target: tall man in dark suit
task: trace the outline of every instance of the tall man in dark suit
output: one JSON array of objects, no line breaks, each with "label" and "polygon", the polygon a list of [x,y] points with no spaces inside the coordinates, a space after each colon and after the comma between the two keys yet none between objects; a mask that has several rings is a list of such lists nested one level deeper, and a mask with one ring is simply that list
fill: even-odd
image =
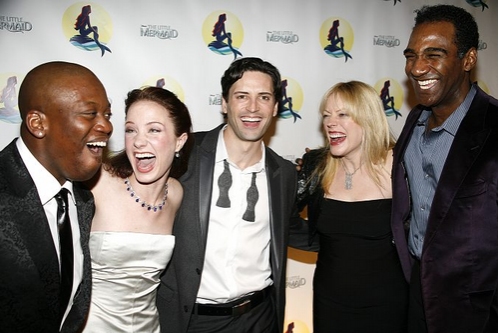
[{"label": "tall man in dark suit", "polygon": [[[91,286],[90,263],[88,243],[90,224],[94,211],[93,196],[78,183],[92,177],[101,165],[103,147],[107,144],[112,131],[110,104],[105,89],[97,77],[88,69],[79,65],[65,62],[49,62],[36,67],[27,74],[19,90],[19,105],[22,121],[20,135],[0,152],[0,268],[0,333],[30,332],[46,333],[61,332],[78,332],[83,323],[89,307]],[[70,263],[66,271],[62,253],[66,253],[66,248],[59,245],[59,238],[64,239],[58,228],[59,221],[57,194],[64,187],[69,197],[65,207],[69,207],[70,240],[68,244]],[[66,280],[62,278],[67,272],[69,276]],[[61,297],[65,292],[67,296],[65,300]]]},{"label": "tall man in dark suit", "polygon": [[424,7],[417,11],[416,22],[404,53],[406,60],[405,70],[420,104],[410,112],[394,151],[392,228],[395,242],[406,277],[410,281],[409,332],[447,332],[458,333],[497,332],[497,285],[498,239],[497,173],[498,133],[497,101],[471,82],[470,73],[476,64],[479,35],[477,25],[473,17],[463,9],[448,5]]},{"label": "tall man in dark suit", "polygon": [[222,110],[226,117],[226,123],[208,132],[196,133],[196,142],[192,151],[187,172],[180,179],[184,187],[184,198],[174,226],[176,246],[170,265],[162,278],[157,299],[162,332],[181,333],[190,332],[247,333],[283,332],[285,296],[285,280],[289,221],[293,210],[296,190],[296,170],[293,164],[280,157],[263,143],[263,137],[277,113],[281,92],[281,78],[277,69],[271,64],[258,58],[240,58],[232,63],[222,78]]}]

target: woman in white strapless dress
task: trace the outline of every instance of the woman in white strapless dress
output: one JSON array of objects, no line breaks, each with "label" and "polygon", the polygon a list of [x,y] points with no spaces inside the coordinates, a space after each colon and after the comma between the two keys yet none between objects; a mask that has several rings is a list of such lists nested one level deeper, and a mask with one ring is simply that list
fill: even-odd
[{"label": "woman in white strapless dress", "polygon": [[162,88],[149,87],[130,91],[125,103],[126,120],[125,125],[125,147],[123,151],[109,157],[104,163],[100,173],[89,183],[95,198],[96,212],[93,220],[89,243],[92,260],[92,300],[84,332],[106,333],[115,332],[160,332],[158,313],[156,307],[156,293],[160,275],[167,266],[174,249],[175,239],[172,232],[175,215],[183,198],[183,189],[177,179],[185,170],[190,143],[191,120],[186,106],[171,92]]}]

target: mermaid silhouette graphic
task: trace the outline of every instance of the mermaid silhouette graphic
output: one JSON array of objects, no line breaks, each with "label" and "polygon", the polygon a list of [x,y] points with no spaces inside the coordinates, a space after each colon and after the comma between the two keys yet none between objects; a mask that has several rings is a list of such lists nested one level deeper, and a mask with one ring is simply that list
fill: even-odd
[{"label": "mermaid silhouette graphic", "polygon": [[105,53],[106,51],[111,53],[111,50],[99,40],[98,26],[92,26],[90,21],[91,5],[87,5],[82,7],[81,13],[79,15],[76,19],[74,29],[79,31],[79,34],[74,36],[70,38],[70,42],[74,45],[82,48],[86,50],[90,50],[101,49],[101,58]]},{"label": "mermaid silhouette graphic", "polygon": [[[214,25],[212,33],[212,36],[215,37],[215,40],[209,43],[208,48],[214,52],[224,55],[233,53],[235,60],[238,56],[242,57],[242,53],[233,46],[232,41],[232,33],[226,31],[225,23],[227,19],[225,12],[219,15],[217,22]],[[227,43],[224,41],[227,40]]]},{"label": "mermaid silhouette graphic", "polygon": [[165,79],[163,78],[159,78],[156,82],[156,87],[163,88],[165,85]]},{"label": "mermaid silhouette graphic", "polygon": [[389,86],[390,88],[390,80],[386,80],[382,89],[381,88],[380,96],[384,109],[386,116],[390,116],[395,115],[396,119],[400,116],[402,116],[401,113],[396,110],[395,106],[394,97],[390,95]]},{"label": "mermaid silhouette graphic", "polygon": [[339,29],[340,24],[339,20],[334,20],[328,34],[327,40],[330,41],[330,44],[324,47],[325,52],[332,55],[337,58],[344,56],[345,58],[346,63],[349,58],[353,59],[351,55],[344,49],[344,39],[339,33]]},{"label": "mermaid silhouette graphic", "polygon": [[489,8],[487,4],[482,0],[466,0],[466,2],[474,7],[478,7],[481,6],[483,12],[486,7],[487,9]]},{"label": "mermaid silhouette graphic", "polygon": [[279,117],[283,118],[287,118],[291,115],[294,119],[294,122],[296,122],[297,118],[301,118],[301,116],[293,110],[293,106],[292,97],[287,96],[287,91],[288,81],[285,79],[281,81],[282,91],[282,97],[280,105]]},{"label": "mermaid silhouette graphic", "polygon": [[4,103],[4,106],[0,108],[0,120],[10,123],[20,123],[21,121],[19,112],[16,108],[17,104],[17,95],[16,90],[17,78],[16,76],[12,76],[7,79],[6,86],[2,90],[0,97],[0,103]]}]

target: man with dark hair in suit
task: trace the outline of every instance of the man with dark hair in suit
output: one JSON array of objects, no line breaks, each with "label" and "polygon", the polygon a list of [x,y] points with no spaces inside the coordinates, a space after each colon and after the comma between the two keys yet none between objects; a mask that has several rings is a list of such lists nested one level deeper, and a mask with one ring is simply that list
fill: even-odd
[{"label": "man with dark hair in suit", "polygon": [[43,332],[79,332],[89,308],[91,285],[90,261],[88,244],[90,225],[94,210],[93,195],[78,182],[90,179],[98,171],[102,161],[102,153],[112,132],[110,103],[102,83],[91,71],[80,65],[64,62],[49,62],[36,67],[27,74],[19,90],[19,107],[22,120],[19,138],[15,139],[0,152],[0,268],[0,332],[10,333]]},{"label": "man with dark hair in suit", "polygon": [[263,144],[263,137],[277,113],[281,96],[281,78],[278,70],[271,64],[258,58],[240,58],[233,62],[222,77],[222,110],[227,122],[210,131],[197,133],[187,172],[180,179],[184,188],[184,199],[176,219],[173,232],[176,238],[176,247],[171,262],[164,275],[158,292],[157,303],[160,314],[161,329],[163,333],[207,332],[228,333],[275,333],[284,331],[285,279],[289,222],[293,211],[297,181],[297,173],[293,164],[279,156]]},{"label": "man with dark hair in suit", "polygon": [[395,242],[406,278],[410,281],[409,332],[449,332],[456,333],[497,332],[497,282],[498,246],[497,173],[498,133],[497,101],[471,82],[471,72],[477,63],[479,37],[477,24],[472,16],[462,8],[449,5],[423,6],[417,13],[413,30],[404,53],[406,60],[405,70],[419,103],[409,114],[394,150],[392,228]]}]

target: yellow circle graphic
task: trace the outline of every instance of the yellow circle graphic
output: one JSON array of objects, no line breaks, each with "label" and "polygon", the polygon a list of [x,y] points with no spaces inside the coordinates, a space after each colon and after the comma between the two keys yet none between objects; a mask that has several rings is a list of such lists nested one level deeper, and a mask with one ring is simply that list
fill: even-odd
[{"label": "yellow circle graphic", "polygon": [[404,99],[404,93],[402,87],[398,81],[392,78],[386,77],[377,81],[373,87],[378,92],[383,103],[385,109],[385,113],[387,117],[391,116],[395,116],[397,118],[402,115],[399,111],[402,106]]},{"label": "yellow circle graphic", "polygon": [[184,91],[178,82],[174,79],[166,75],[157,75],[149,78],[144,82],[142,86],[151,86],[160,87],[168,90],[174,93],[181,101],[185,103]]},{"label": "yellow circle graphic", "polygon": [[490,94],[489,89],[487,85],[484,81],[479,80],[478,79],[477,84],[482,90],[488,94]]},{"label": "yellow circle graphic", "polygon": [[87,51],[99,50],[103,55],[107,52],[112,52],[107,45],[113,34],[113,26],[111,18],[104,8],[97,3],[87,2],[80,2],[74,4],[67,8],[62,17],[62,29],[66,40],[76,47]]},{"label": "yellow circle graphic", "polygon": [[311,331],[308,327],[303,321],[297,320],[287,320],[284,327],[284,332],[287,333],[310,333]]},{"label": "yellow circle graphic", "polygon": [[216,53],[223,55],[233,54],[235,58],[243,55],[239,50],[244,38],[244,31],[241,22],[235,15],[230,12],[222,10],[218,10],[208,15],[202,25],[202,34],[205,45],[207,45],[210,50]]},{"label": "yellow circle graphic", "polygon": [[294,118],[294,121],[301,117],[299,114],[303,104],[303,92],[301,87],[299,83],[295,80],[291,78],[287,77],[282,77],[281,80],[283,91],[281,103],[281,108],[278,115],[281,118],[287,119],[290,118]]},{"label": "yellow circle graphic", "polygon": [[354,41],[354,32],[349,22],[339,17],[331,17],[323,22],[320,29],[320,43],[323,49],[327,54],[338,58],[345,57],[345,59],[352,58],[349,52],[351,51]]}]

